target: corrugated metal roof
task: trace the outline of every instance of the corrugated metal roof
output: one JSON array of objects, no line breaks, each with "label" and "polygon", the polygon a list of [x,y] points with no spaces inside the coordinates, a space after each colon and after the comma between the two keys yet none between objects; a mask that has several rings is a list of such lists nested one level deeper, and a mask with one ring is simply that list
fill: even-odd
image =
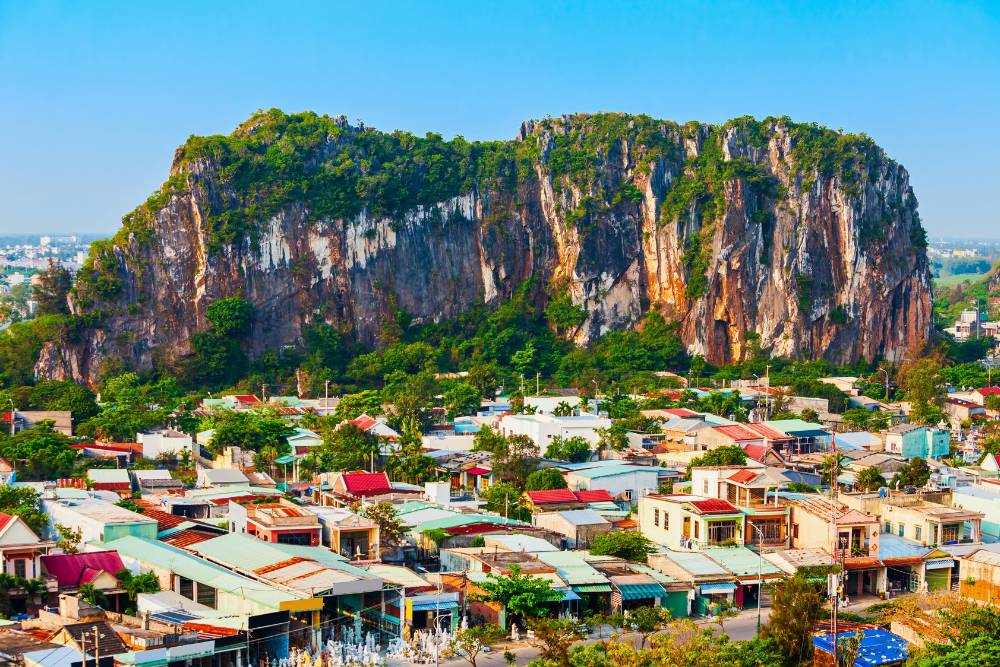
[{"label": "corrugated metal roof", "polygon": [[605,584],[608,580],[607,576],[602,573],[588,563],[580,553],[566,551],[538,552],[537,557],[548,565],[555,567],[561,578],[573,587],[591,584]]},{"label": "corrugated metal roof", "polygon": [[532,553],[553,552],[559,551],[558,547],[541,538],[528,535],[518,535],[498,535],[488,536],[485,541],[488,545],[493,544],[497,544],[511,551]]},{"label": "corrugated metal roof", "polygon": [[664,551],[658,554],[673,562],[680,568],[694,576],[709,576],[713,575],[728,576],[729,572],[715,561],[702,553],[698,552]]},{"label": "corrugated metal roof", "polygon": [[784,572],[769,561],[759,556],[748,548],[741,546],[733,547],[704,547],[702,552],[737,577],[744,577],[752,574],[756,575],[759,567],[762,575],[769,575],[784,574]]},{"label": "corrugated metal roof", "polygon": [[95,468],[87,470],[87,477],[93,482],[100,483],[132,484],[127,469],[105,469]]},{"label": "corrugated metal roof", "polygon": [[558,513],[561,517],[572,525],[576,526],[595,525],[607,524],[609,522],[592,509],[581,509],[577,510],[565,510]]}]

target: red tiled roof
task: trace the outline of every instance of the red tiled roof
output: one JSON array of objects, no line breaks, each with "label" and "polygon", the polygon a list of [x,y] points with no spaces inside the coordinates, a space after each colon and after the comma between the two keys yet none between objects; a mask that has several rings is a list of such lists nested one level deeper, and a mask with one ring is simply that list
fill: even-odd
[{"label": "red tiled roof", "polygon": [[497,531],[505,529],[509,527],[497,524],[489,523],[478,523],[446,528],[445,531],[450,535],[466,535]]},{"label": "red tiled roof", "polygon": [[0,472],[12,472],[13,468],[9,462],[4,459],[5,458],[0,457]]},{"label": "red tiled roof", "polygon": [[143,507],[143,515],[148,518],[156,520],[158,524],[158,531],[164,531],[178,526],[188,520],[187,518],[172,514],[161,510]]},{"label": "red tiled roof", "polygon": [[376,424],[378,421],[366,414],[363,414],[352,420],[348,420],[348,423],[352,424],[361,430],[366,431]]},{"label": "red tiled roof", "polygon": [[163,540],[166,543],[179,548],[185,548],[192,545],[218,537],[218,535],[204,532],[196,529],[188,528],[174,534]]},{"label": "red tiled roof", "polygon": [[40,561],[45,571],[56,578],[60,588],[66,587],[71,588],[90,582],[103,571],[114,575],[125,567],[117,551],[98,551],[73,554],[61,554],[42,556]]},{"label": "red tiled roof", "polygon": [[8,523],[12,522],[15,518],[13,516],[5,513],[0,513],[0,530],[2,530],[6,527]]},{"label": "red tiled roof", "polygon": [[[701,415],[696,412],[689,409],[683,408],[669,408],[662,410],[666,413],[679,417],[696,417]],[[679,397],[679,392],[677,392],[677,393]]]},{"label": "red tiled roof", "polygon": [[233,398],[237,401],[241,403],[261,403],[260,399],[254,395],[234,395]]},{"label": "red tiled roof", "polygon": [[734,424],[712,427],[715,431],[724,435],[736,441],[759,440],[761,436],[739,424]]},{"label": "red tiled roof", "polygon": [[465,471],[467,474],[476,476],[488,474],[492,472],[491,470],[486,468],[480,467],[474,467]]},{"label": "red tiled roof", "polygon": [[580,502],[574,492],[568,489],[564,488],[562,489],[556,489],[533,491],[526,492],[526,494],[533,504],[538,505],[542,504],[565,503],[571,503]]},{"label": "red tiled roof", "polygon": [[765,445],[749,444],[743,447],[744,451],[747,455],[750,458],[757,461],[762,461],[769,448]]},{"label": "red tiled roof", "polygon": [[608,491],[604,489],[597,490],[589,490],[575,491],[574,494],[577,499],[581,502],[589,503],[596,502],[613,501],[614,499]]},{"label": "red tiled roof", "polygon": [[380,493],[387,493],[392,491],[392,487],[387,475],[383,472],[377,473],[370,473],[362,471],[355,471],[342,473],[345,488],[349,493],[357,495],[374,495]]},{"label": "red tiled roof", "polygon": [[737,513],[739,510],[726,500],[718,499],[706,499],[700,500],[687,501],[696,509],[701,513]]},{"label": "red tiled roof", "polygon": [[747,423],[742,425],[743,427],[761,436],[770,441],[785,441],[794,440],[794,438],[769,427],[761,423]]},{"label": "red tiled roof", "polygon": [[739,470],[728,477],[728,479],[740,484],[746,484],[751,482],[757,478],[758,474],[750,470]]},{"label": "red tiled roof", "polygon": [[990,386],[978,390],[978,393],[984,396],[989,395],[1000,395],[1000,386]]}]

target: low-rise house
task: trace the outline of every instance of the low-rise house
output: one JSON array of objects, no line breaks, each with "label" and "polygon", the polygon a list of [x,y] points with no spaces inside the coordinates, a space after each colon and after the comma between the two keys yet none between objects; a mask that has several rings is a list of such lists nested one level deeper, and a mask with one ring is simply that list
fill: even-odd
[{"label": "low-rise house", "polygon": [[2,416],[2,423],[7,426],[4,430],[9,432],[12,417],[14,422],[14,430],[18,432],[35,427],[40,421],[53,421],[53,430],[68,436],[73,436],[73,428],[72,413],[67,411],[16,410],[12,413],[6,411]]},{"label": "low-rise house", "polygon": [[760,598],[761,606],[768,606],[770,597],[767,592],[768,583],[784,578],[785,574],[782,570],[764,558],[762,553],[756,553],[744,547],[706,547],[701,552],[719,564],[735,578],[737,585],[734,595],[734,602],[737,607],[743,608],[755,606]]},{"label": "low-rise house", "polygon": [[[672,451],[704,451],[708,449],[708,445],[699,443],[699,434],[714,425],[707,421],[698,413],[682,409],[677,410],[683,414],[673,415],[660,427],[664,436],[657,449],[662,448],[663,452]],[[671,413],[670,409],[662,412]]]},{"label": "low-rise house", "polygon": [[813,452],[824,452],[829,450],[832,439],[832,433],[819,424],[805,421],[800,419],[788,419],[763,422],[765,426],[794,440],[787,454],[805,454]]},{"label": "low-rise house", "polygon": [[952,428],[957,429],[962,427],[963,422],[967,423],[977,419],[984,419],[986,416],[986,410],[984,406],[971,401],[954,398],[946,398],[942,406],[944,411],[948,415]]},{"label": "low-rise house", "polygon": [[40,560],[54,544],[49,541],[44,541],[35,533],[21,517],[0,512],[0,571],[12,576],[30,580],[41,576]]},{"label": "low-rise house", "polygon": [[349,559],[366,560],[378,560],[380,542],[379,525],[345,508],[305,505],[301,509],[316,515],[322,527],[322,543],[335,552]]},{"label": "low-rise house", "polygon": [[1000,486],[988,483],[977,486],[970,485],[958,486],[952,489],[952,506],[956,508],[983,513],[981,525],[983,541],[1000,542]]},{"label": "low-rise house", "polygon": [[131,495],[132,487],[132,483],[127,469],[116,469],[94,468],[87,471],[87,478],[90,487],[96,490],[107,491],[111,491],[123,496],[127,496]]},{"label": "low-rise house", "polygon": [[592,509],[575,509],[561,511],[537,513],[532,516],[532,525],[554,531],[565,536],[565,548],[589,548],[596,537],[613,531],[613,525]]},{"label": "low-rise house", "polygon": [[116,575],[125,567],[117,551],[102,550],[68,554],[55,554],[43,556],[40,561],[44,573],[50,578],[54,579],[60,593],[77,592],[82,585],[89,584],[112,598],[119,591],[119,582]]},{"label": "low-rise house", "polygon": [[552,415],[558,408],[568,406],[573,412],[573,414],[578,414],[582,399],[577,395],[568,395],[566,396],[524,396],[524,405],[525,409],[534,408],[534,414],[545,415]]},{"label": "low-rise house", "polygon": [[142,456],[151,459],[170,456],[182,457],[184,451],[188,452],[193,459],[196,453],[194,441],[190,435],[171,429],[163,429],[154,432],[137,434],[136,439],[142,448]]},{"label": "low-rise house", "polygon": [[762,445],[750,444],[743,447],[744,451],[747,455],[748,459],[767,466],[785,467],[785,458],[775,449],[769,445]]},{"label": "low-rise house", "polygon": [[168,493],[182,489],[184,485],[182,481],[174,478],[169,470],[161,469],[156,469],[142,470],[137,469],[129,471],[135,486],[142,494],[151,494],[156,495]]},{"label": "low-rise house", "polygon": [[543,453],[554,438],[558,436],[563,438],[582,437],[595,447],[601,437],[597,430],[611,427],[612,422],[609,418],[588,414],[564,417],[559,417],[548,414],[527,415],[523,414],[505,414],[498,420],[498,428],[504,436],[525,435],[535,443]]},{"label": "low-rise house", "polygon": [[230,501],[229,506],[230,531],[237,533],[244,533],[266,542],[297,545],[318,546],[322,530],[318,516],[285,499],[276,502],[254,503],[247,502],[243,503]]},{"label": "low-rise house", "polygon": [[388,456],[399,449],[400,434],[390,427],[384,419],[377,419],[366,414],[363,414],[354,419],[347,420],[338,426],[338,428],[346,424],[350,424],[367,433],[375,437],[379,443],[380,454],[383,456]]},{"label": "low-rise house", "polygon": [[980,548],[968,554],[958,557],[960,594],[964,597],[988,604],[995,604],[1000,598],[1000,553],[991,550]]},{"label": "low-rise house", "polygon": [[702,429],[698,435],[698,442],[711,450],[724,446],[736,446],[741,448],[752,445],[765,446],[765,440],[762,435],[748,428],[743,424],[732,424],[734,425],[713,426],[707,429]]},{"label": "low-rise house", "polygon": [[678,478],[678,472],[658,467],[624,464],[620,465],[606,465],[570,470],[565,475],[568,487],[573,490],[606,491],[614,498],[635,506],[641,496],[645,493],[658,491],[661,481]]},{"label": "low-rise house", "polygon": [[249,479],[241,470],[230,468],[199,468],[197,472],[197,486],[205,488],[212,488],[217,489],[231,487],[246,487],[250,485]]},{"label": "low-rise house", "polygon": [[886,496],[875,494],[848,494],[841,496],[844,502],[881,520],[885,533],[893,533],[900,537],[905,537],[927,546],[939,546],[956,543],[981,543],[981,523],[984,515],[980,512],[951,507],[937,502],[931,502],[925,498],[943,499],[940,494],[896,494]]},{"label": "low-rise house", "polygon": [[703,553],[668,550],[662,550],[650,555],[648,559],[650,567],[669,576],[677,582],[686,586],[692,593],[689,597],[687,610],[683,615],[711,615],[714,606],[722,602],[735,603],[735,595],[738,588],[736,577],[717,562]]},{"label": "low-rise house", "polygon": [[133,536],[155,540],[158,533],[157,522],[143,515],[105,501],[93,499],[67,501],[44,499],[42,505],[50,520],[51,532],[55,533],[54,525],[65,525],[81,530],[81,543],[100,542],[106,543],[126,536]]},{"label": "low-rise house", "polygon": [[953,568],[957,578],[958,572],[951,554],[890,533],[883,533],[880,538],[879,558],[886,569],[886,590],[892,594],[911,592],[937,592],[949,590],[951,586]]},{"label": "low-rise house", "polygon": [[898,454],[907,459],[913,458],[938,459],[948,455],[950,450],[950,433],[946,430],[913,424],[900,424],[890,428],[886,433],[885,442],[885,449],[887,453]]},{"label": "low-rise house", "polygon": [[583,509],[594,503],[600,503],[613,502],[614,498],[608,491],[603,489],[574,491],[567,488],[536,491],[528,491],[524,493],[527,508],[532,511],[548,512],[564,510]]},{"label": "low-rise house", "polygon": [[4,486],[12,484],[16,481],[16,470],[10,463],[1,457],[0,458],[0,485]]},{"label": "low-rise house", "polygon": [[743,544],[745,526],[743,513],[728,501],[710,497],[686,494],[649,494],[640,498],[638,512],[640,530],[643,535],[655,543],[674,549],[700,549],[706,546]]}]

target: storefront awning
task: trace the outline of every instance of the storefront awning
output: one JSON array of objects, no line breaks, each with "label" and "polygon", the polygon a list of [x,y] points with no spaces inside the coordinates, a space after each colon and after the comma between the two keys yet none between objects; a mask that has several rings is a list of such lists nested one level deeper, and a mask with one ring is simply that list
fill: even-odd
[{"label": "storefront awning", "polygon": [[580,585],[572,586],[572,590],[578,593],[609,593],[613,590],[609,584],[589,584],[585,585]]},{"label": "storefront awning", "polygon": [[644,583],[642,584],[619,584],[618,587],[624,601],[658,598],[666,597],[667,594],[664,588],[658,583]]},{"label": "storefront awning", "polygon": [[954,559],[934,559],[926,561],[925,566],[926,569],[941,569],[950,568],[954,567]]},{"label": "storefront awning", "polygon": [[577,601],[581,600],[580,596],[570,588],[558,588],[554,590],[558,590],[563,596],[561,600],[564,602],[569,601]]},{"label": "storefront awning", "polygon": [[737,587],[735,583],[712,583],[708,584],[702,584],[698,590],[703,594],[716,594],[734,592]]},{"label": "storefront awning", "polygon": [[428,611],[443,612],[458,608],[458,603],[454,601],[439,601],[437,602],[425,602],[412,605],[412,611]]}]

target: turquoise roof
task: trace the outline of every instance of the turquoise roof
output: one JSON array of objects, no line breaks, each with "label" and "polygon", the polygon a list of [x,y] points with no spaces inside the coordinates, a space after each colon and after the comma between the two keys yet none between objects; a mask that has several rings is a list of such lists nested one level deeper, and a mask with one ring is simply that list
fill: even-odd
[{"label": "turquoise roof", "polygon": [[419,524],[413,529],[417,532],[423,532],[427,530],[441,529],[467,525],[485,523],[490,523],[504,525],[527,525],[522,522],[502,517],[498,515],[470,514],[456,514],[449,517],[444,517]]},{"label": "turquoise roof", "polygon": [[684,570],[694,576],[708,576],[713,575],[724,576],[728,576],[729,572],[715,561],[704,554],[699,552],[666,551],[662,551],[658,553],[672,561]]},{"label": "turquoise roof", "polygon": [[536,554],[541,561],[556,568],[558,574],[567,584],[573,586],[593,584],[606,584],[608,580],[607,576],[602,573],[588,563],[580,553],[569,551],[554,551],[550,552],[543,552]]},{"label": "turquoise roof", "polygon": [[742,546],[733,547],[703,547],[702,552],[730,572],[738,577],[758,574],[758,569],[762,575],[784,574],[782,570],[766,559],[747,548]]},{"label": "turquoise roof", "polygon": [[136,560],[162,570],[169,571],[194,581],[208,585],[225,592],[240,596],[262,607],[278,610],[282,602],[299,599],[302,597],[275,588],[266,584],[237,574],[221,566],[211,563],[188,552],[156,540],[152,540],[131,536],[127,536],[102,545],[107,549],[118,551],[123,558]]}]

